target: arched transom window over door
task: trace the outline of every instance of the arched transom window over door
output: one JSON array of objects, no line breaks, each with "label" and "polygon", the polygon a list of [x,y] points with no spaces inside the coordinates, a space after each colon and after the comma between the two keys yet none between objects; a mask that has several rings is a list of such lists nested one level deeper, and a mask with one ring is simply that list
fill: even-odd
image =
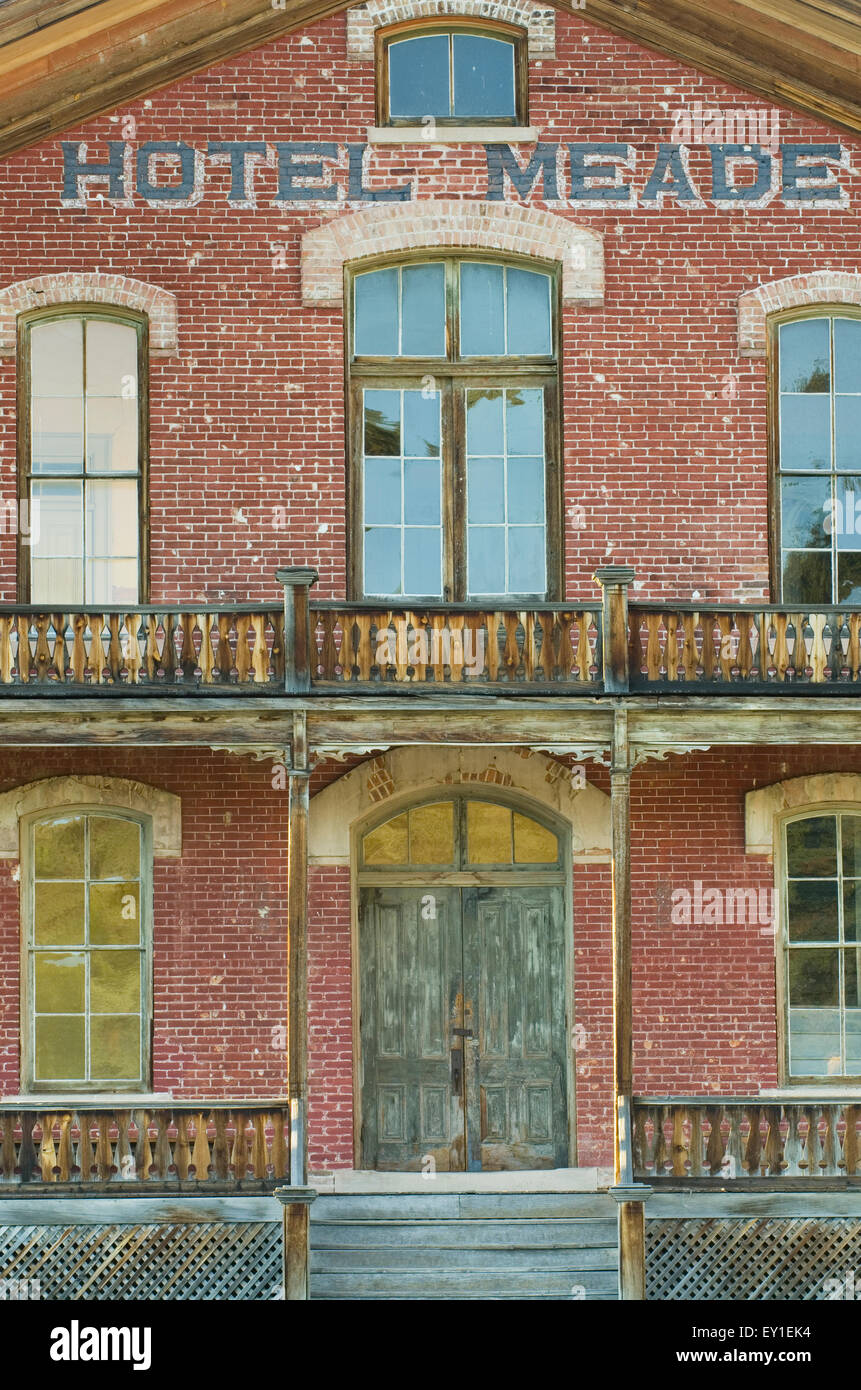
[{"label": "arched transom window over door", "polygon": [[516,806],[460,795],[410,806],[365,832],[358,846],[361,1097],[360,1167],[396,1170],[472,1171],[565,1167],[569,1162],[570,1057],[567,1046],[567,918],[563,839],[556,829]]},{"label": "arched transom window over door", "polygon": [[440,257],[352,273],[350,307],[352,586],[354,597],[397,597],[442,601],[558,598],[560,591],[560,524],[557,355],[558,289],[556,271],[529,262],[507,263],[491,259]]}]

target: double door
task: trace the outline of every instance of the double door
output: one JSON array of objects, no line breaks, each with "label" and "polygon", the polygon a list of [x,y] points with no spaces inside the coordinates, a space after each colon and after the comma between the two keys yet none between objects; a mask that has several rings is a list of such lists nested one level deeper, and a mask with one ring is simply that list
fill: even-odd
[{"label": "double door", "polygon": [[508,887],[364,887],[360,894],[361,1164],[367,1168],[424,1172],[555,1168],[568,1166],[564,903],[562,887],[519,885]]}]

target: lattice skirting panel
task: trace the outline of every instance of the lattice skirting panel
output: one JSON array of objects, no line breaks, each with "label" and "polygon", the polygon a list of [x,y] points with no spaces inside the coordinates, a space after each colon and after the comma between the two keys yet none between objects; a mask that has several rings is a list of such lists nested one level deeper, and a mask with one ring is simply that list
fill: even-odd
[{"label": "lattice skirting panel", "polygon": [[28,1225],[0,1226],[0,1281],[37,1281],[40,1299],[133,1300],[267,1300],[281,1297],[282,1265],[281,1225],[275,1221],[247,1222],[216,1221],[170,1224]]},{"label": "lattice skirting panel", "polygon": [[855,1277],[861,1292],[861,1220],[836,1218],[796,1219],[722,1217],[706,1219],[656,1219],[647,1221],[647,1298],[654,1300],[725,1300],[729,1301],[790,1300],[812,1301],[840,1298],[840,1280],[853,1290]]}]

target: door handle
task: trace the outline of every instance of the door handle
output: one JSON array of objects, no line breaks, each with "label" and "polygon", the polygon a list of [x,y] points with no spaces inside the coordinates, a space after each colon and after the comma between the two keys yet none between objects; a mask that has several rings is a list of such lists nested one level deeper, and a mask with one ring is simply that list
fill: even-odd
[{"label": "door handle", "polygon": [[451,1083],[453,1095],[460,1096],[463,1094],[463,1077],[464,1073],[463,1052],[462,1048],[455,1048],[451,1050]]}]

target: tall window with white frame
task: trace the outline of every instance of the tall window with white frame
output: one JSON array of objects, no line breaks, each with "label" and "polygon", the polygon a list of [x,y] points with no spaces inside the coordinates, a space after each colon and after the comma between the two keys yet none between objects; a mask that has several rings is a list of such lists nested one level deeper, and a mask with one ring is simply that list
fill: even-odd
[{"label": "tall window with white frame", "polygon": [[784,827],[784,974],[787,1009],[788,1076],[791,1080],[826,1077],[857,1078],[861,1075],[861,811],[810,815],[787,822]]},{"label": "tall window with white frame", "polygon": [[25,1074],[33,1090],[139,1090],[149,1085],[150,874],[151,848],[149,824],[128,815],[103,811],[70,810],[35,817],[25,830],[25,928],[27,935]]},{"label": "tall window with white frame", "polygon": [[353,275],[350,354],[353,540],[352,587],[354,595],[456,601],[527,597],[535,600],[559,598],[559,490],[555,273],[547,268],[477,258],[443,257],[357,272]]},{"label": "tall window with white frame", "polygon": [[145,489],[146,426],[145,389],[146,322],[143,316],[71,308],[23,316],[20,328],[21,385],[19,423],[19,495],[29,501],[31,522],[28,543],[18,545],[21,601],[86,608],[132,605],[146,598]]},{"label": "tall window with white frame", "polygon": [[861,601],[861,318],[847,311],[809,312],[779,322],[776,329],[777,461],[778,597],[785,603],[858,605]]}]

